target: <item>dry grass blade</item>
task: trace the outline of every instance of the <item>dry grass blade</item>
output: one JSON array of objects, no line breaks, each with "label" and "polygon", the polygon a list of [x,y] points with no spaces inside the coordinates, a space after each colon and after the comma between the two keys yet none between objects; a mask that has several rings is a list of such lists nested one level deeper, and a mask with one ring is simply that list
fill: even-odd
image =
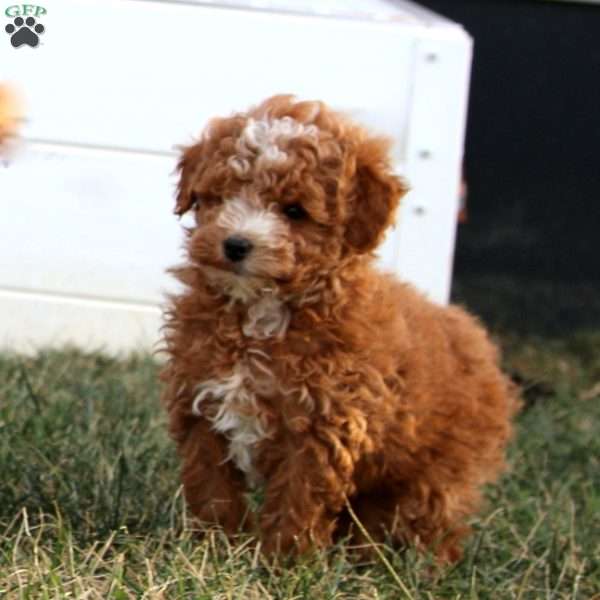
[{"label": "dry grass blade", "polygon": [[353,521],[359,529],[361,533],[369,542],[369,543],[381,561],[400,589],[408,600],[414,600],[412,595],[402,580],[398,575],[389,561],[358,518],[351,506],[347,496],[345,499],[346,508]]}]

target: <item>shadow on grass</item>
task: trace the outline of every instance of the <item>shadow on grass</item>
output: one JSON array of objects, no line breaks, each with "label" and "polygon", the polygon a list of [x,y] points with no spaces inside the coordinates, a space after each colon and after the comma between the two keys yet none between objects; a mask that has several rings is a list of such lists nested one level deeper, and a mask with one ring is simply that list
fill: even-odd
[{"label": "shadow on grass", "polygon": [[481,318],[486,325],[499,332],[551,338],[567,338],[582,333],[586,334],[596,332],[600,337],[600,281],[562,281],[494,274],[479,274],[461,273],[456,276],[453,288],[452,300],[467,307]]}]

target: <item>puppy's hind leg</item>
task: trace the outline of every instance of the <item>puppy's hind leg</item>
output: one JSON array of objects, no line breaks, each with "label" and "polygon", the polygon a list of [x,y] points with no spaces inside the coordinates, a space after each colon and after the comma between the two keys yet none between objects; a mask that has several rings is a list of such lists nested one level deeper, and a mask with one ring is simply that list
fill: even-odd
[{"label": "puppy's hind leg", "polygon": [[390,541],[396,545],[407,545],[400,534],[404,528],[399,519],[398,510],[398,494],[393,490],[378,488],[367,493],[363,492],[353,497],[349,501],[350,508],[345,508],[338,519],[335,535],[335,539],[350,538],[350,543],[358,554],[367,558],[373,556],[373,544],[383,544]]},{"label": "puppy's hind leg", "polygon": [[471,531],[463,520],[466,513],[471,511],[478,498],[474,497],[468,500],[469,508],[456,506],[454,501],[438,490],[428,490],[425,486],[412,484],[398,484],[394,487],[378,489],[354,497],[351,501],[353,517],[347,510],[339,522],[338,535],[351,535],[351,543],[355,545],[359,554],[370,557],[373,553],[372,544],[392,543],[393,547],[403,549],[412,544],[419,549],[432,551],[440,563],[450,563],[458,561],[462,556],[461,540]]}]

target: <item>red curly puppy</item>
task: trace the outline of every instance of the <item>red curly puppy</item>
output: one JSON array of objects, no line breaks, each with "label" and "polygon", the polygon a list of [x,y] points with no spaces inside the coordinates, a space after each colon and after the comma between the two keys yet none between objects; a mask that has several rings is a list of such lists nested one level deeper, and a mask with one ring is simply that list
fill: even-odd
[{"label": "red curly puppy", "polygon": [[275,96],[249,112],[211,121],[199,141],[182,152],[176,214],[194,210],[196,226],[187,231],[187,264],[173,271],[186,290],[170,302],[165,331],[169,360],[163,372],[171,430],[182,458],[184,494],[194,515],[202,522],[219,524],[230,534],[250,524],[244,495],[249,486],[264,485],[265,495],[257,524],[266,551],[302,552],[313,546],[323,547],[350,531],[345,499],[376,541],[388,534],[398,543],[433,549],[442,562],[460,558],[460,540],[469,530],[464,521],[478,508],[481,484],[495,479],[504,466],[504,451],[516,402],[506,378],[499,372],[497,351],[476,321],[459,308],[434,305],[408,285],[375,270],[373,255],[407,186],[390,171],[387,141],[374,137],[319,102],[295,102],[292,96]]}]

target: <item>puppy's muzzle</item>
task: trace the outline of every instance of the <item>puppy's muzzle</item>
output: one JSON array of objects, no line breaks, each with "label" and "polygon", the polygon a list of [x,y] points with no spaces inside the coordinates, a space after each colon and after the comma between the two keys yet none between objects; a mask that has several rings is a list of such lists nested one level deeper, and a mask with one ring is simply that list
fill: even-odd
[{"label": "puppy's muzzle", "polygon": [[253,244],[248,240],[242,237],[236,236],[232,236],[223,241],[223,250],[226,257],[233,262],[240,262],[246,258],[252,250]]}]

